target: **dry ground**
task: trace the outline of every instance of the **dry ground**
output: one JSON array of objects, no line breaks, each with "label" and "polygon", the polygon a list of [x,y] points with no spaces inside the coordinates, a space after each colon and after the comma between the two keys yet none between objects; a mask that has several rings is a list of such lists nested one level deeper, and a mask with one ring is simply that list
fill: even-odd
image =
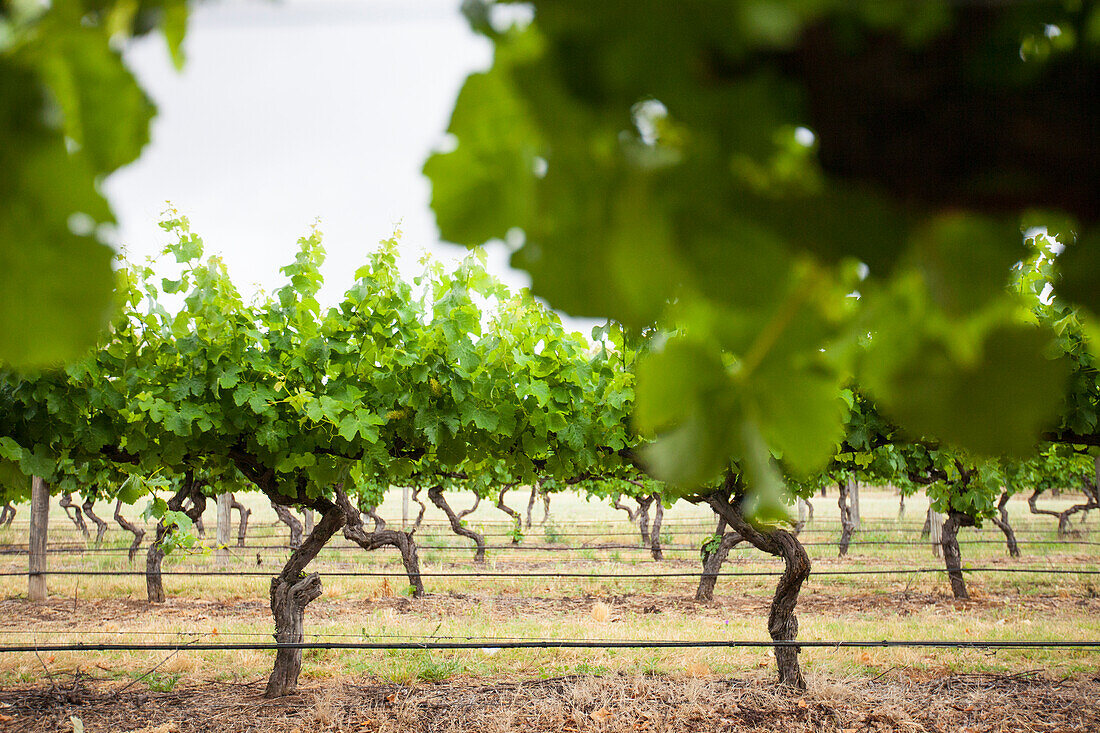
[{"label": "dry ground", "polygon": [[812,678],[808,692],[797,694],[760,679],[671,678],[616,675],[602,677],[572,676],[538,680],[465,679],[412,686],[391,684],[372,679],[356,679],[305,687],[295,696],[273,701],[264,700],[259,679],[236,684],[210,683],[162,692],[70,677],[55,680],[56,688],[46,684],[0,691],[0,728],[11,733],[72,732],[77,725],[89,733],[140,731],[144,733],[301,733],[305,731],[377,732],[522,731],[526,733],[596,731],[603,733],[647,731],[776,731],[987,733],[1006,731],[1100,731],[1099,677],[1065,681],[1028,673],[1010,676],[958,675],[929,679],[892,671],[874,680]]}]

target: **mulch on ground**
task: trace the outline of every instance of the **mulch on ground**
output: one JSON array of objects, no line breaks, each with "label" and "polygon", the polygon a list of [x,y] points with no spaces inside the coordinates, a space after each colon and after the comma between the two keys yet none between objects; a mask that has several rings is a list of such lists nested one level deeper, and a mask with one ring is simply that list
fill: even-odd
[{"label": "mulch on ground", "polygon": [[348,733],[422,732],[547,733],[666,731],[764,731],[874,733],[884,731],[986,733],[1023,730],[1056,733],[1100,730],[1100,676],[1060,681],[1035,672],[1012,675],[956,675],[928,679],[900,671],[869,680],[811,678],[809,691],[801,693],[763,681],[635,676],[573,676],[542,680],[463,679],[410,686],[359,679],[308,685],[292,696],[276,700],[263,700],[263,679],[242,683],[206,683],[157,693],[137,684],[122,689],[122,683],[69,676],[33,686],[0,690],[0,730],[22,733],[72,732],[77,722],[88,733],[126,732],[157,733],[303,733],[317,731]]}]

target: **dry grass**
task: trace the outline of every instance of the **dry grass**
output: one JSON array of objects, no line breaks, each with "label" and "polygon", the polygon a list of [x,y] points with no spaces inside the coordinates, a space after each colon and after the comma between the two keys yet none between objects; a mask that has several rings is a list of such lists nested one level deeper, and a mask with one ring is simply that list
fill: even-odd
[{"label": "dry grass", "polygon": [[297,695],[274,701],[261,699],[262,683],[200,685],[158,694],[131,688],[116,696],[110,684],[68,679],[55,691],[46,685],[0,692],[0,709],[7,718],[4,730],[14,733],[72,732],[72,717],[78,718],[89,733],[138,730],[189,733],[242,733],[249,731],[300,733],[307,731],[435,733],[524,731],[528,733],[591,731],[613,733],[644,731],[825,731],[845,733],[883,731],[984,733],[994,731],[1094,731],[1100,728],[1100,711],[1096,699],[1096,680],[1062,681],[1028,673],[1014,676],[960,675],[928,679],[893,671],[873,681],[811,677],[809,690],[802,694],[758,679],[675,678],[618,675],[508,681],[471,679],[406,687],[365,678],[305,688]]},{"label": "dry grass", "polygon": [[[377,584],[356,588],[346,581],[342,593],[330,595],[331,587],[306,613],[306,633],[310,639],[340,641],[416,640],[431,636],[467,638],[720,639],[765,639],[770,579],[755,585],[730,580],[713,603],[694,603],[689,585],[657,592],[590,593],[566,586],[564,596],[509,591],[494,584],[480,593],[435,593],[417,600],[380,593]],[[873,590],[811,582],[803,592],[798,609],[801,639],[1100,639],[1100,599],[1089,596],[1086,588],[1069,586],[1041,595],[1004,588],[983,593],[968,603],[955,603],[943,588],[906,589],[904,583],[883,584]],[[305,678],[328,679],[366,672],[395,681],[435,680],[464,675],[559,675],[575,673],[740,674],[772,662],[767,650],[714,648],[697,650],[491,650],[371,652],[355,651],[306,652],[303,670]],[[136,599],[79,597],[76,601],[55,597],[44,603],[30,603],[20,598],[0,599],[0,640],[4,642],[121,641],[186,643],[194,638],[205,642],[270,641],[271,613],[262,597],[227,602],[175,597],[157,607]],[[1038,666],[1070,676],[1097,668],[1097,652],[1060,650],[979,651],[898,648],[870,650],[807,649],[802,657],[808,671],[834,676],[875,675],[893,666],[938,672],[1005,672]],[[270,670],[271,651],[195,651],[184,649],[157,670],[164,675],[180,673],[182,683],[256,677]],[[42,657],[52,673],[83,671],[130,680],[165,659],[167,652],[58,653]],[[34,654],[0,654],[0,686],[44,679],[44,665]]]}]

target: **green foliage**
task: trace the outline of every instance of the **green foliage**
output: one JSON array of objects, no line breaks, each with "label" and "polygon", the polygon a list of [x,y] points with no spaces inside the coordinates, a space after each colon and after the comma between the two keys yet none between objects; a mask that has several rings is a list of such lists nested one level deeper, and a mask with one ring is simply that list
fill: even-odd
[{"label": "green foliage", "polygon": [[562,528],[560,528],[553,518],[548,518],[543,527],[543,533],[545,542],[549,544],[556,544],[564,542],[566,537]]},{"label": "green foliage", "polygon": [[107,324],[112,306],[112,253],[107,243],[114,216],[98,187],[101,178],[137,158],[148,139],[155,108],[124,63],[118,46],[124,40],[162,25],[176,60],[185,30],[187,7],[184,0],[119,0],[89,4],[78,0],[58,0],[52,3],[7,3],[0,7],[0,248],[0,289],[8,295],[0,300],[0,362],[19,367],[42,367],[73,359],[93,345],[98,331]]},{"label": "green foliage", "polygon": [[[408,283],[397,270],[397,239],[386,241],[356,273],[356,280],[338,305],[324,310],[315,297],[322,285],[323,245],[316,227],[300,240],[296,260],[282,269],[287,283],[251,305],[243,301],[219,258],[205,255],[203,243],[186,218],[171,210],[162,225],[172,237],[160,260],[141,265],[124,264],[117,275],[122,308],[92,354],[63,370],[32,375],[0,370],[0,465],[20,487],[37,474],[60,490],[118,497],[130,504],[191,474],[224,491],[248,485],[283,503],[317,507],[341,484],[360,506],[376,506],[391,483],[471,490],[486,498],[503,484],[542,481],[548,488],[598,476],[638,475],[629,456],[636,439],[626,420],[633,403],[633,378],[626,369],[620,333],[608,327],[597,344],[564,329],[559,318],[524,293],[513,295],[485,272],[483,254],[473,253],[452,272],[426,259],[423,274]],[[169,528],[166,549],[195,547],[186,516],[155,497],[149,511]],[[170,312],[165,294],[179,306]]]},{"label": "green foliage", "polygon": [[[1066,114],[1075,136],[1093,126],[1095,104],[1076,104],[1069,59],[1096,74],[1098,39],[1068,33],[1091,22],[1087,5],[1054,3],[982,5],[768,0],[736,8],[703,0],[647,5],[644,12],[616,3],[534,1],[534,21],[504,28],[494,1],[466,2],[471,25],[495,43],[494,66],[469,78],[456,100],[449,130],[458,144],[426,161],[437,219],[445,239],[470,246],[501,239],[513,247],[512,264],[531,273],[534,293],[573,315],[615,318],[636,334],[658,327],[655,344],[639,361],[636,427],[656,444],[645,453],[650,471],[687,493],[716,481],[733,459],[759,492],[760,510],[778,517],[783,500],[773,458],[803,478],[825,468],[844,434],[847,409],[837,397],[855,378],[886,414],[917,438],[951,442],[976,456],[1025,455],[1057,417],[1068,367],[1053,344],[1052,324],[1029,318],[1030,303],[1009,287],[1015,263],[1027,258],[1020,227],[1079,218],[1064,230],[1081,233],[1079,253],[1087,252],[1096,211],[1091,145],[1048,132],[1059,144],[1034,158],[1029,140],[1009,140],[1017,124],[1047,131],[1056,116],[1019,101],[1035,94]],[[1083,254],[1064,288],[1088,303],[1097,271]],[[1043,29],[1056,26],[1075,38],[1052,42]],[[962,107],[942,103],[942,95],[966,100]]]},{"label": "green foliage", "polygon": [[722,536],[715,534],[704,539],[701,545],[702,552],[709,555],[715,553],[721,544]]},{"label": "green foliage", "polygon": [[174,673],[154,673],[147,676],[145,680],[150,690],[156,692],[171,692],[182,677],[182,673],[176,672]]}]

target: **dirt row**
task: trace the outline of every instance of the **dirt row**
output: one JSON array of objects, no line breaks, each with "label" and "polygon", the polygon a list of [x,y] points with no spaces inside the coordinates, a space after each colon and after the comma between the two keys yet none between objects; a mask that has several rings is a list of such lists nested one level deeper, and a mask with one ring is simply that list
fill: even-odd
[{"label": "dirt row", "polygon": [[360,679],[303,688],[297,695],[277,700],[263,700],[261,680],[238,684],[212,683],[157,692],[75,677],[18,689],[0,690],[0,730],[16,733],[73,732],[78,726],[89,733],[125,732],[158,733],[303,733],[307,731],[435,733],[521,731],[525,733],[598,731],[604,733],[647,731],[770,731],[852,733],[895,731],[938,733],[987,733],[1006,731],[1045,731],[1053,733],[1100,730],[1099,679],[1055,680],[1032,672],[1010,676],[966,675],[921,679],[904,672],[894,672],[872,680],[810,679],[810,689],[802,694],[757,679],[737,680],[627,676],[575,676],[541,680],[494,681],[473,679],[405,686]]}]

